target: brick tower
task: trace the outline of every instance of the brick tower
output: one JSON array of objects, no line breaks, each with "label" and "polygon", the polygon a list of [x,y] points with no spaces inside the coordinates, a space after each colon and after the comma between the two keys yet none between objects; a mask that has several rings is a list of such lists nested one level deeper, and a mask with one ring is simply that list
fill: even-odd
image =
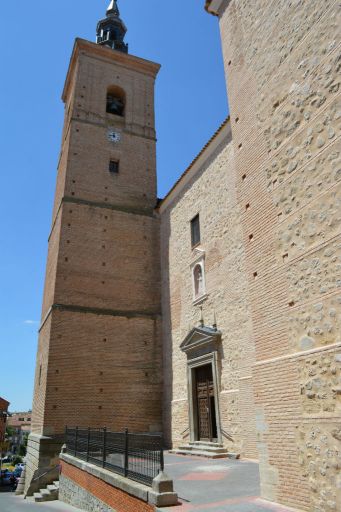
[{"label": "brick tower", "polygon": [[29,440],[26,485],[27,492],[33,475],[56,464],[66,425],[102,427],[118,430],[128,427],[133,431],[148,432],[161,430],[161,347],[160,324],[159,224],[154,208],[156,204],[156,161],[154,115],[154,83],[160,65],[129,55],[124,39],[126,28],[120,17],[116,1],[111,1],[105,18],[97,26],[97,44],[80,39],[76,40],[62,97],[65,104],[65,117],[49,247],[37,358],[31,435]]}]

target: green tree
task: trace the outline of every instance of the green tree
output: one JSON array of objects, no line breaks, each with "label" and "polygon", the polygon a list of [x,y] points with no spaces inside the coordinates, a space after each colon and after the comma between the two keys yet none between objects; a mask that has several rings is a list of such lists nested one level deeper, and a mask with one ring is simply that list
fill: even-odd
[{"label": "green tree", "polygon": [[24,457],[26,454],[27,450],[25,444],[21,444],[19,448],[19,456]]}]

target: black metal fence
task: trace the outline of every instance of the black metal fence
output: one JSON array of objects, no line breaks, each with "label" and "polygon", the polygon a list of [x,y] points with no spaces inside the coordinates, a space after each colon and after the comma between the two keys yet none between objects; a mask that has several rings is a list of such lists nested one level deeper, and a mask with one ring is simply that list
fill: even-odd
[{"label": "black metal fence", "polygon": [[97,465],[136,481],[147,485],[151,485],[154,478],[164,469],[163,448],[163,443],[162,436],[158,435],[130,433],[127,428],[123,433],[112,432],[106,429],[80,428],[81,427],[72,428],[66,427],[66,453]]}]

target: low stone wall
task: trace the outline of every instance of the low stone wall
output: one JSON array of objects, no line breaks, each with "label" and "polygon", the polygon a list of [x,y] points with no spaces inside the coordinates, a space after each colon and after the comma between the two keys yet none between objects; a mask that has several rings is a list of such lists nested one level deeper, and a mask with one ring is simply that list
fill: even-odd
[{"label": "low stone wall", "polygon": [[173,483],[162,474],[154,480],[153,488],[134,482],[111,472],[63,453],[61,457],[61,467],[59,496],[60,500],[87,512],[153,512],[156,506],[177,504],[177,496],[173,491]]}]

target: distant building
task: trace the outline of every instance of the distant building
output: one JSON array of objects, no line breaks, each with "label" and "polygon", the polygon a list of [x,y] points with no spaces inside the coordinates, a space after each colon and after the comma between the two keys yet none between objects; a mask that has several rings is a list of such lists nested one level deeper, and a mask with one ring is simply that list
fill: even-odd
[{"label": "distant building", "polygon": [[4,399],[0,397],[0,443],[4,442],[6,428],[6,424],[8,407],[10,403]]},{"label": "distant building", "polygon": [[10,447],[10,451],[14,454],[19,453],[20,446],[25,444],[25,440],[28,436],[31,431],[31,411],[26,412],[17,412],[12,414],[8,419],[8,425],[14,430],[13,434],[9,437]]}]

